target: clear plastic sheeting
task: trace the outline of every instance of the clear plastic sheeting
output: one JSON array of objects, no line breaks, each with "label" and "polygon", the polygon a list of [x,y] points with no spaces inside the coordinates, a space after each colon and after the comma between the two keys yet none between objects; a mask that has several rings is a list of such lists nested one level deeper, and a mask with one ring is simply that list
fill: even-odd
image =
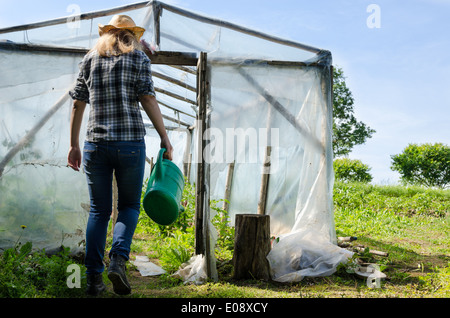
[{"label": "clear plastic sheeting", "polygon": [[[50,56],[44,53],[34,53],[0,50],[0,67],[3,75],[0,79],[0,105],[2,114],[0,118],[0,159],[1,163],[0,192],[0,248],[4,249],[20,242],[32,241],[34,247],[50,249],[63,245],[74,247],[83,241],[89,207],[89,201],[84,175],[74,173],[67,166],[67,153],[69,145],[68,128],[71,105],[67,92],[74,82],[80,56],[57,54]],[[23,147],[16,148],[23,142]],[[5,159],[15,153],[9,160]],[[21,226],[27,226],[22,231]]]},{"label": "clear plastic sheeting", "polygon": [[210,164],[211,174],[210,178],[211,194],[216,199],[223,198],[225,182],[230,162],[235,164],[230,201],[230,214],[234,221],[234,215],[240,213],[256,213],[260,197],[261,178],[264,167],[266,146],[271,146],[270,166],[269,177],[266,212],[271,218],[271,230],[274,235],[289,233],[296,226],[296,230],[313,227],[333,242],[335,238],[331,201],[333,179],[332,168],[332,158],[329,151],[332,120],[328,102],[329,85],[327,79],[329,69],[321,67],[270,65],[266,63],[232,63],[227,65],[211,60],[211,91]]}]

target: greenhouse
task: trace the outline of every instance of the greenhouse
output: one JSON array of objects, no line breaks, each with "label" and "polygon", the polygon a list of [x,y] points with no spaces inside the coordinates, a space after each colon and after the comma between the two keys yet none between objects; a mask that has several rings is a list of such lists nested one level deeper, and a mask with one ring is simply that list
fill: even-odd
[{"label": "greenhouse", "polygon": [[[332,205],[333,176],[331,135],[332,131],[332,58],[330,52],[253,30],[228,22],[185,10],[159,1],[150,1],[31,24],[0,29],[0,106],[0,249],[6,249],[18,241],[32,241],[34,247],[50,249],[63,245],[73,248],[82,248],[89,209],[89,197],[84,172],[75,172],[67,166],[67,152],[69,148],[69,124],[72,102],[68,94],[78,75],[78,64],[98,39],[97,24],[107,24],[113,15],[120,13],[128,15],[146,30],[143,36],[152,65],[152,73],[157,97],[174,150],[174,161],[183,172],[188,181],[196,185],[196,253],[205,255],[210,278],[215,276],[213,248],[216,234],[211,222],[214,212],[209,206],[210,200],[225,200],[232,227],[237,214],[269,214],[271,235],[281,239],[274,245],[268,258],[276,277],[283,282],[297,280],[306,275],[328,275],[347,256],[337,248]],[[150,174],[150,164],[159,151],[159,139],[146,115],[148,168],[146,176]]]}]

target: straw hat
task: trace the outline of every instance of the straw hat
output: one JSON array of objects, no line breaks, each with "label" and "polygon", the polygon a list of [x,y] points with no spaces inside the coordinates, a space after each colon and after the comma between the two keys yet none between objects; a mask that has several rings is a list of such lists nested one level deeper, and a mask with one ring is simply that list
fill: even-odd
[{"label": "straw hat", "polygon": [[103,25],[99,24],[98,26],[99,30],[99,35],[101,36],[109,31],[113,29],[125,29],[130,31],[133,32],[137,39],[140,40],[140,39],[145,31],[145,29],[137,26],[136,25],[132,18],[126,15],[116,15],[114,16],[113,16],[108,25]]}]

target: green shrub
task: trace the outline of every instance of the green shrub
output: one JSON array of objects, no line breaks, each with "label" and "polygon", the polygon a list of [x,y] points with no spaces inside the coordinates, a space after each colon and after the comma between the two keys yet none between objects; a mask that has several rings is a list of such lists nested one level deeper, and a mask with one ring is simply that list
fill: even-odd
[{"label": "green shrub", "polygon": [[441,143],[437,143],[433,144],[424,144],[420,145],[416,144],[411,144],[403,150],[401,154],[391,156],[392,160],[392,164],[391,169],[400,173],[402,181],[406,184],[415,184],[430,187],[438,187],[444,189],[450,186],[450,147],[447,146]]},{"label": "green shrub", "polygon": [[361,182],[366,183],[371,182],[373,178],[369,172],[370,168],[359,160],[354,160],[347,158],[334,159],[333,166],[336,180],[350,182]]}]

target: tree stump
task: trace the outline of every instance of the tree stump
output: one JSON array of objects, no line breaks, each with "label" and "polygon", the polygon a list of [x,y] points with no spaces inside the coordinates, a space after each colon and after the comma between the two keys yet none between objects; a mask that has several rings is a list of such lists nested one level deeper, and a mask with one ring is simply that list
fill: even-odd
[{"label": "tree stump", "polygon": [[235,220],[235,239],[233,259],[234,272],[233,279],[255,279],[270,280],[270,270],[268,261],[266,257],[270,251],[271,247],[270,240],[270,216],[266,215],[250,214],[237,214]]}]

